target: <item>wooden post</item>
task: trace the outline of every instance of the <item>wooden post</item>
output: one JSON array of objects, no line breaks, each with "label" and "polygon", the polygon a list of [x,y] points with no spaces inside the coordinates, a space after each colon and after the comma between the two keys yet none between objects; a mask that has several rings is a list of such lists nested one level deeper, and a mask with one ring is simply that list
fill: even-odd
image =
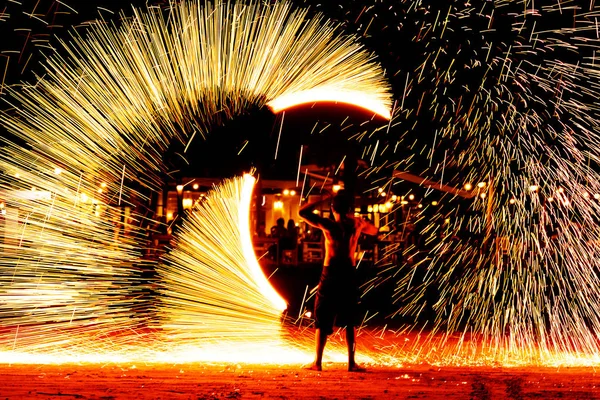
[{"label": "wooden post", "polygon": [[343,179],[344,187],[346,194],[350,200],[351,211],[354,212],[354,206],[356,193],[357,179],[357,172],[358,164],[357,157],[354,151],[350,151],[346,156],[344,163]]}]

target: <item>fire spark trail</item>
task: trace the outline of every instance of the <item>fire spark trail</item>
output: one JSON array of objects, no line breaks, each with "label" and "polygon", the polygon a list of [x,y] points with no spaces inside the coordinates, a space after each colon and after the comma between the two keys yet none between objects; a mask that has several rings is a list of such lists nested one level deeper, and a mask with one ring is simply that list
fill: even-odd
[{"label": "fire spark trail", "polygon": [[[297,10],[284,1],[275,4],[186,1],[165,8],[136,9],[118,25],[107,21],[96,21],[81,35],[77,31],[44,61],[44,73],[35,83],[5,88],[10,108],[0,113],[0,121],[19,143],[4,140],[0,160],[0,199],[6,218],[0,257],[0,347],[5,351],[34,355],[33,362],[49,357],[106,355],[135,354],[136,341],[158,343],[156,328],[182,340],[197,328],[205,339],[220,335],[222,347],[230,353],[235,350],[235,339],[273,336],[275,315],[284,305],[259,271],[257,261],[250,253],[248,240],[232,239],[232,234],[248,226],[234,200],[212,199],[202,221],[192,215],[183,228],[188,236],[180,236],[176,248],[160,264],[143,258],[148,232],[157,221],[130,210],[135,199],[161,189],[167,169],[163,156],[170,144],[177,142],[187,147],[190,140],[201,140],[212,128],[252,107],[270,107],[275,113],[300,103],[327,100],[349,102],[389,118],[390,90],[380,66],[354,37],[337,34],[338,26],[321,16],[309,17],[306,10]],[[159,290],[164,300],[155,312],[139,313],[147,288],[142,271],[156,268],[165,280]],[[206,267],[197,285],[194,299],[187,298],[194,265],[221,266],[219,273]],[[220,195],[237,193],[234,185],[215,191]],[[229,268],[249,268],[236,276]],[[199,244],[198,229],[208,242]]]}]

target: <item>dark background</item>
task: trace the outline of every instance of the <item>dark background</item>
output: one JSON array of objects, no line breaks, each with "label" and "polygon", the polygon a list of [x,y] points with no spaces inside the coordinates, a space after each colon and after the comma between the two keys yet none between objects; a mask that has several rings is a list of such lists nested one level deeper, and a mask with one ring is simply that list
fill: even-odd
[{"label": "dark background", "polygon": [[[490,161],[484,157],[467,163],[461,160],[477,146],[500,146],[472,135],[497,134],[491,126],[473,127],[473,118],[462,118],[470,109],[463,105],[482,105],[481,113],[502,112],[504,98],[524,109],[539,107],[542,114],[548,103],[532,101],[538,92],[544,96],[547,89],[536,83],[508,79],[502,92],[494,90],[506,71],[506,59],[523,69],[545,68],[552,59],[572,63],[585,62],[592,53],[591,46],[584,47],[579,37],[594,37],[594,16],[585,14],[595,10],[593,3],[580,1],[542,5],[525,4],[520,1],[422,1],[298,1],[298,6],[309,7],[311,13],[320,13],[340,24],[340,31],[358,36],[360,42],[376,54],[389,79],[397,106],[394,120],[386,134],[350,140],[352,129],[340,135],[340,122],[348,115],[357,125],[369,118],[363,112],[334,105],[324,106],[327,112],[312,114],[312,109],[294,112],[298,117],[288,114],[283,129],[278,160],[273,160],[281,120],[266,110],[249,110],[247,114],[216,128],[214,134],[206,143],[194,142],[196,152],[212,152],[217,147],[223,161],[220,165],[204,165],[192,162],[190,174],[230,175],[253,164],[280,177],[295,176],[300,144],[312,145],[305,155],[320,163],[337,163],[342,159],[339,155],[318,151],[326,148],[343,155],[350,148],[361,154],[379,140],[378,149],[395,149],[374,155],[364,155],[377,170],[372,180],[389,177],[392,169],[408,170],[416,174],[439,179],[444,169],[446,182],[458,184]],[[25,0],[20,3],[8,2],[0,6],[0,70],[5,85],[13,85],[23,81],[34,82],[36,74],[44,74],[40,63],[51,48],[59,46],[57,38],[67,38],[71,29],[82,30],[91,19],[119,19],[118,11],[131,15],[131,6],[122,1],[97,0],[67,4],[48,0]],[[552,46],[552,40],[532,46],[533,34],[563,41],[578,46],[576,52],[564,46]],[[497,107],[492,110],[480,97],[488,92],[497,97]],[[563,93],[563,100],[584,95],[573,90]],[[316,122],[319,129],[330,125],[321,135],[310,135]],[[550,113],[544,121],[546,125],[560,124]],[[126,3],[143,8],[147,2],[133,0]],[[382,121],[372,123],[372,130],[382,125]],[[520,96],[529,101],[514,102]],[[549,83],[562,81],[551,77]],[[150,4],[166,5],[165,1]],[[581,29],[576,33],[566,29]],[[545,137],[548,142],[557,138]]]}]

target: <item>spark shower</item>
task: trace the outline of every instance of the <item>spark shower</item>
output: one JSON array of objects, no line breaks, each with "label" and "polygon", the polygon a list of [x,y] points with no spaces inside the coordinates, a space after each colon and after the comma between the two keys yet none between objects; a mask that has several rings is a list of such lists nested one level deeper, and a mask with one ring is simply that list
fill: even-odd
[{"label": "spark shower", "polygon": [[[549,56],[563,43],[578,51],[598,41],[587,36],[598,29],[596,8],[580,15],[587,23],[574,28],[540,30],[527,24],[538,13],[528,1],[482,2],[481,8],[455,6],[441,13],[411,1],[403,1],[419,29],[412,41],[423,45],[422,61],[415,70],[402,71],[403,90],[393,108],[390,84],[382,68],[356,37],[340,35],[338,25],[284,3],[269,4],[187,1],[163,11],[156,7],[137,10],[119,25],[103,21],[61,43],[63,48],[45,59],[44,74],[34,84],[9,88],[9,108],[0,116],[3,125],[28,146],[7,143],[0,154],[1,188],[8,216],[0,261],[2,348],[8,351],[39,355],[110,354],[116,348],[136,348],[128,332],[155,339],[139,327],[157,325],[188,350],[198,348],[197,331],[202,327],[213,351],[244,336],[254,339],[243,341],[254,357],[261,353],[261,331],[251,331],[246,322],[253,321],[272,337],[281,303],[256,273],[255,263],[242,248],[208,251],[233,231],[242,238],[245,233],[225,223],[245,213],[241,194],[247,178],[235,179],[214,190],[218,199],[205,208],[195,208],[172,252],[155,266],[160,276],[160,307],[147,315],[136,312],[144,283],[139,273],[143,225],[151,222],[138,215],[122,223],[116,235],[114,222],[121,219],[121,206],[138,193],[130,183],[152,190],[160,189],[164,150],[175,140],[185,145],[211,132],[211,128],[257,104],[278,112],[297,104],[323,100],[348,102],[391,120],[382,130],[391,134],[365,157],[380,162],[375,168],[401,167],[390,151],[402,143],[420,143],[410,133],[427,119],[439,123],[430,133],[434,144],[429,150],[414,148],[416,153],[436,153],[436,144],[453,140],[443,164],[428,177],[459,185],[459,178],[444,175],[446,161],[462,171],[460,180],[482,180],[486,185],[472,208],[480,214],[466,217],[440,206],[436,219],[452,216],[444,227],[445,236],[427,254],[426,276],[417,281],[416,267],[404,265],[397,286],[399,314],[419,315],[425,290],[434,287],[441,292],[431,336],[424,335],[410,349],[433,362],[535,362],[597,363],[600,320],[597,240],[599,207],[592,197],[600,192],[598,174],[588,165],[600,159],[592,144],[597,143],[596,100],[598,71],[593,58],[581,65]],[[500,10],[520,6],[511,29],[519,46],[498,42],[487,29],[479,31],[466,23],[482,19],[490,28]],[[234,281],[211,276],[212,286],[194,287],[199,272],[190,270],[190,263],[224,266],[222,260],[234,257],[237,269]],[[229,300],[241,286],[250,291],[247,313]],[[467,226],[470,233],[481,235],[484,243],[455,239]],[[542,11],[557,15],[572,9],[560,1]],[[462,68],[473,76],[486,67],[480,83],[461,80]],[[213,325],[195,325],[195,315],[217,316]],[[561,235],[552,238],[544,229],[547,224],[561,225]],[[369,7],[355,17],[368,16],[375,27],[379,18]],[[474,39],[460,44],[458,32],[470,32]],[[431,238],[438,234],[432,223],[422,233]],[[217,334],[228,339],[217,344],[208,338]],[[217,351],[198,359],[226,357]],[[204,304],[194,294],[199,290],[209,301]],[[392,360],[407,360],[410,356],[392,354]],[[233,199],[234,208],[226,207],[223,199]]]}]

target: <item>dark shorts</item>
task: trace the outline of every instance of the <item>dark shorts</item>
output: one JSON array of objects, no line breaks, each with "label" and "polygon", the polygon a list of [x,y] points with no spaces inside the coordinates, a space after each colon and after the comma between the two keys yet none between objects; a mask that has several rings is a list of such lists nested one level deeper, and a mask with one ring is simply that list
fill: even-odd
[{"label": "dark shorts", "polygon": [[346,262],[336,262],[324,267],[319,284],[316,296],[315,305],[315,326],[328,334],[332,334],[334,325],[340,327],[352,327],[356,326],[356,318],[358,299],[358,289],[356,279],[356,270],[349,260]]}]

